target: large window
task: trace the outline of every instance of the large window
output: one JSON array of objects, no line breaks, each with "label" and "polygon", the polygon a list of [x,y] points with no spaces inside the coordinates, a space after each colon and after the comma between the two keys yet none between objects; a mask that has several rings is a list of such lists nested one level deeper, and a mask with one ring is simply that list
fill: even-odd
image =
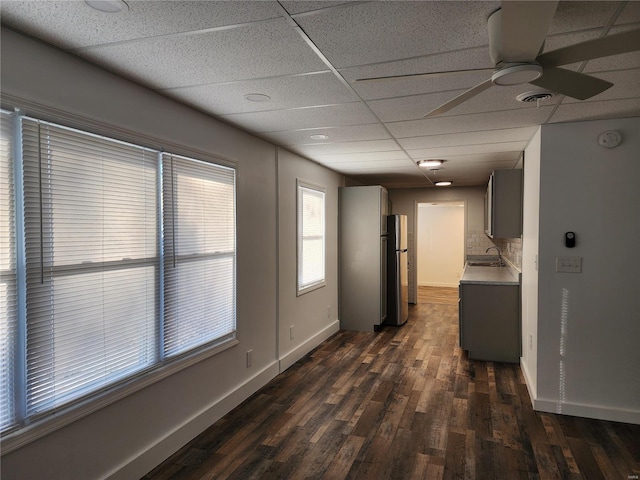
[{"label": "large window", "polygon": [[1,430],[17,428],[64,406],[156,368],[185,352],[218,344],[234,337],[236,325],[235,297],[235,171],[231,168],[168,154],[44,122],[3,112],[0,148],[0,231],[2,238],[0,245],[0,280]]},{"label": "large window", "polygon": [[298,264],[297,281],[297,290],[299,295],[325,285],[325,193],[324,188],[312,185],[298,180],[297,189],[297,260]]},{"label": "large window", "polygon": [[235,195],[234,170],[220,167],[212,170],[211,165],[172,155],[164,155],[165,225],[165,301],[164,352],[168,357],[215,339],[231,335],[235,330]]},{"label": "large window", "polygon": [[14,213],[15,209],[14,202],[13,141],[14,133],[12,116],[5,112],[0,112],[0,431],[11,425],[15,422],[15,409],[13,381],[15,374],[15,356],[17,319],[15,230]]}]

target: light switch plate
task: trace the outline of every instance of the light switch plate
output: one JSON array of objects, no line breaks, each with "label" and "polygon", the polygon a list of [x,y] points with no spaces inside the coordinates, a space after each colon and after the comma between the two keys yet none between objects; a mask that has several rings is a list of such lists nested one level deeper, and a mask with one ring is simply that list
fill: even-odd
[{"label": "light switch plate", "polygon": [[556,272],[565,273],[582,273],[582,257],[570,256],[561,256],[556,258]]}]

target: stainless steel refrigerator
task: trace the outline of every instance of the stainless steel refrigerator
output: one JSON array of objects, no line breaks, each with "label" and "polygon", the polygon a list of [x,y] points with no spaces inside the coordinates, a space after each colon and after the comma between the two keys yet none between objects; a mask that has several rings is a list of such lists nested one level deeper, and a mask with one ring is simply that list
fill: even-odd
[{"label": "stainless steel refrigerator", "polygon": [[388,259],[387,264],[388,280],[387,289],[388,299],[387,304],[388,308],[387,313],[387,317],[384,323],[387,325],[402,325],[408,320],[408,265],[407,242],[407,215],[388,215],[387,220],[388,242]]}]

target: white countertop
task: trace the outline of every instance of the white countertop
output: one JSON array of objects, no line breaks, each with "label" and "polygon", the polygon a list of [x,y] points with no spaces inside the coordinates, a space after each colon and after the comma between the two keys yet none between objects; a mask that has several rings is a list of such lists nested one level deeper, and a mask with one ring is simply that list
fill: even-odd
[{"label": "white countertop", "polygon": [[519,285],[519,272],[509,266],[501,267],[473,266],[465,265],[462,276],[460,280],[460,284],[478,284],[501,285]]}]

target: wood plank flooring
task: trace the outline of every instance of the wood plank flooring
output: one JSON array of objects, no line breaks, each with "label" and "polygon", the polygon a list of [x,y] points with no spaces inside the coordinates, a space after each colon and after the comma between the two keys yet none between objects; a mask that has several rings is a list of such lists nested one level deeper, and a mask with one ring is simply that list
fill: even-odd
[{"label": "wood plank flooring", "polygon": [[561,479],[637,479],[640,474],[640,426],[534,412],[518,365],[470,361],[458,347],[457,289],[420,287],[418,305],[410,306],[410,319],[403,327],[386,327],[378,333],[343,331],[333,336],[144,477],[145,480],[195,479],[368,479]]}]

